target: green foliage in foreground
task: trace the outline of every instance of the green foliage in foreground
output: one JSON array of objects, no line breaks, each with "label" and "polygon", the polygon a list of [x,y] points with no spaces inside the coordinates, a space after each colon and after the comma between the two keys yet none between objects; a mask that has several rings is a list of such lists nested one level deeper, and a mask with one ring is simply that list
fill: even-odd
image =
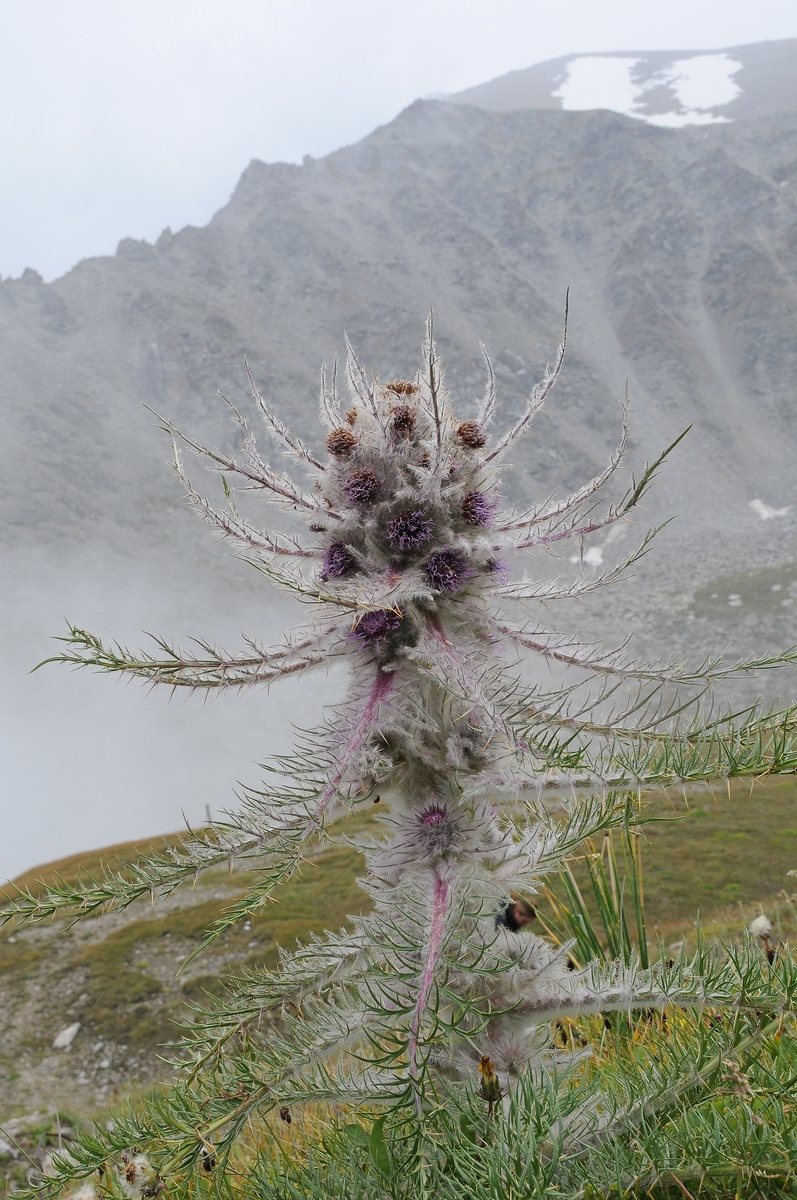
[{"label": "green foliage in foreground", "polygon": [[[661,1024],[653,1035],[654,1051],[628,1038],[617,1056],[600,1066],[557,1078],[526,1075],[506,1106],[490,1118],[475,1088],[431,1112],[423,1129],[410,1118],[385,1129],[381,1120],[339,1127],[316,1141],[301,1158],[284,1147],[261,1153],[243,1194],[285,1200],[307,1200],[324,1197],[370,1198],[375,1196],[470,1198],[474,1200],[523,1200],[534,1197],[586,1197],[634,1195],[687,1195],[693,1189],[706,1197],[797,1194],[791,1171],[797,1155],[797,1120],[792,1102],[795,1060],[794,1047],[778,1023],[743,1019],[728,1024],[693,1014],[676,1019],[676,1028],[662,1037]],[[561,1127],[590,1094],[630,1110],[647,1092],[651,1060],[664,1079],[679,1080],[691,1068],[692,1087],[673,1091],[660,1111],[630,1114],[625,1132],[604,1141],[597,1131],[579,1149],[567,1148]]]},{"label": "green foliage in foreground", "polygon": [[[792,1195],[790,1165],[796,1157],[794,1099],[797,1082],[797,1045],[792,1024],[763,1006],[725,1017],[718,1010],[657,1012],[557,1022],[555,1044],[565,1054],[593,1047],[591,1058],[561,1066],[552,1078],[529,1072],[509,1102],[489,1117],[475,1078],[463,1096],[443,1089],[419,1125],[412,1111],[397,1119],[374,1110],[356,1112],[326,1107],[289,1111],[290,1120],[251,1120],[223,1175],[219,1169],[218,1134],[185,1172],[165,1158],[159,1163],[170,1193],[218,1196],[308,1198],[402,1196],[495,1197],[655,1195],[719,1197]],[[793,781],[769,781],[754,790],[738,788],[703,807],[703,793],[693,794],[677,814],[662,796],[651,805],[673,820],[650,827],[640,856],[630,856],[623,836],[608,839],[595,850],[589,874],[583,852],[549,889],[564,927],[551,933],[574,940],[573,958],[627,959],[641,953],[647,919],[637,904],[644,862],[646,907],[673,933],[693,894],[695,864],[685,851],[696,834],[723,849],[729,877],[743,867],[754,874],[745,883],[745,899],[770,899],[792,862],[787,836],[795,789]],[[307,868],[303,879],[289,885],[267,924],[283,946],[328,922],[356,897],[352,878],[363,866],[357,853],[340,847]],[[85,1139],[61,1179],[73,1176],[77,1159],[88,1172],[98,1164],[115,1163],[129,1145],[147,1146],[177,1114],[160,1096],[108,1131]],[[562,1133],[578,1106],[609,1097],[629,1110],[651,1087],[663,1089],[663,1103],[651,1111],[634,1113],[609,1139],[593,1136],[581,1150],[563,1146]],[[784,980],[788,959],[770,966],[756,945],[747,948],[764,989]],[[168,917],[200,937],[202,912],[188,907]],[[98,1191],[122,1194],[113,1167],[94,1178]],[[162,920],[135,922],[119,935],[143,925],[161,928]],[[20,1189],[29,1164],[21,1160],[15,1183]],[[755,825],[765,812],[769,823],[759,838]],[[748,825],[756,837],[733,837]],[[738,937],[743,923],[738,913],[733,924]],[[718,925],[723,913],[706,913]]]},{"label": "green foliage in foreground", "polygon": [[[736,991],[741,1000],[731,1013],[682,1009],[560,1022],[559,1041],[572,1056],[555,1070],[526,1071],[512,1094],[491,1113],[475,1078],[465,1090],[441,1087],[419,1120],[411,1108],[386,1113],[371,1109],[356,1114],[327,1109],[303,1114],[285,1108],[275,1121],[249,1120],[237,1140],[225,1139],[225,1122],[197,1143],[196,1122],[203,1114],[202,1095],[184,1087],[116,1120],[112,1130],[82,1135],[66,1162],[55,1159],[54,1178],[41,1181],[45,1191],[91,1175],[100,1191],[121,1194],[111,1163],[130,1147],[160,1147],[151,1160],[170,1195],[260,1197],[287,1200],[448,1197],[481,1200],[513,1200],[635,1195],[774,1196],[797,1194],[791,1171],[797,1159],[797,1117],[794,1094],[797,1077],[797,1042],[789,1009],[797,989],[797,966],[787,953],[771,964],[757,945],[747,944],[724,959],[706,954],[698,965],[703,976]],[[579,1059],[577,1050],[589,1041],[594,1054]],[[240,1098],[229,1096],[231,1113]]]},{"label": "green foliage in foreground", "polygon": [[[302,1110],[283,1105],[277,1118],[263,1120],[240,1086],[222,1098],[205,1090],[201,1071],[171,1092],[116,1120],[111,1129],[84,1135],[33,1189],[42,1193],[73,1185],[75,1177],[92,1178],[94,1191],[137,1196],[114,1168],[131,1146],[153,1150],[148,1167],[152,1188],[167,1187],[171,1195],[296,1200],[440,1197],[480,1200],[531,1200],[536,1197],[702,1196],[707,1198],[797,1195],[792,1169],[797,1159],[797,1042],[792,1014],[797,996],[797,966],[786,944],[776,950],[748,937],[740,946],[701,948],[693,960],[683,952],[667,966],[675,989],[688,977],[699,977],[720,1007],[651,1009],[556,1021],[553,1052],[542,1070],[525,1069],[512,1093],[492,1106],[476,1076],[462,1090],[440,1084],[419,1117],[413,1108],[346,1110],[330,1105]],[[639,834],[627,840],[610,838],[587,862],[590,889],[582,891],[569,867],[550,889],[553,937],[567,937],[574,960],[601,962],[609,972],[636,966],[646,939]]]}]

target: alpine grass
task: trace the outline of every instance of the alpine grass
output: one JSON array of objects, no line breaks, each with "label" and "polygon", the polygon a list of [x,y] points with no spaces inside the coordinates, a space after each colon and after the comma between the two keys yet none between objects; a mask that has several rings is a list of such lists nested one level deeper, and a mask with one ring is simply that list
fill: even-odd
[{"label": "alpine grass", "polygon": [[[204,641],[193,656],[160,639],[153,652],[135,653],[72,627],[56,660],[196,692],[264,685],[344,659],[349,668],[349,694],[292,754],[275,760],[261,788],[247,791],[238,812],[123,870],[9,896],[2,919],[34,920],[120,910],[142,895],[166,894],[211,866],[241,858],[258,869],[257,882],[208,932],[208,939],[267,906],[276,885],[290,878],[348,816],[374,813],[379,833],[349,835],[364,854],[372,912],[282,957],[277,970],[250,970],[183,1032],[177,1081],[167,1094],[82,1141],[31,1188],[58,1190],[83,1177],[134,1196],[207,1189],[272,1196],[583,1196],[672,1186],[738,1187],[748,1176],[733,1147],[756,1145],[756,1177],[788,1180],[794,1147],[783,1043],[797,996],[797,969],[786,952],[771,962],[755,941],[725,953],[701,947],[693,958],[648,957],[642,895],[633,884],[639,796],[652,785],[790,772],[797,768],[797,711],[723,710],[711,698],[716,680],[795,662],[797,651],[736,664],[709,657],[698,666],[634,660],[626,645],[609,649],[551,627],[538,616],[550,606],[614,585],[647,552],[653,533],[617,565],[570,580],[510,575],[508,558],[574,544],[629,517],[681,436],[612,503],[604,497],[626,455],[628,423],[604,471],[574,491],[510,511],[502,506],[501,469],[558,380],[566,339],[513,426],[494,437],[495,379],[486,353],[487,386],[475,417],[458,419],[445,387],[430,319],[417,378],[379,384],[347,349],[348,411],[340,407],[336,366],[329,381],[322,371],[320,411],[327,433],[323,460],[281,423],[250,379],[255,410],[290,463],[310,476],[304,485],[263,458],[246,417],[230,404],[244,447],[240,458],[203,446],[165,422],[175,444],[175,469],[195,510],[265,577],[312,607],[314,619],[269,648],[252,638],[234,655]],[[591,877],[609,940],[596,934],[572,876],[563,875],[552,936],[513,932],[500,918],[516,897],[533,898],[582,845],[617,829],[628,855],[634,937],[606,861],[595,862]],[[260,530],[237,507],[234,479],[267,502],[305,519],[310,536]],[[227,506],[218,510],[196,489],[182,466],[180,442],[221,474]],[[274,1130],[302,1127],[302,1111],[331,1114],[300,1153],[289,1152]],[[516,666],[525,651],[556,668],[548,685],[525,685]],[[628,1034],[612,1059],[582,1034],[593,1026]],[[754,1107],[757,1072],[767,1079],[767,1114]],[[707,1094],[728,1099],[706,1109]]]}]

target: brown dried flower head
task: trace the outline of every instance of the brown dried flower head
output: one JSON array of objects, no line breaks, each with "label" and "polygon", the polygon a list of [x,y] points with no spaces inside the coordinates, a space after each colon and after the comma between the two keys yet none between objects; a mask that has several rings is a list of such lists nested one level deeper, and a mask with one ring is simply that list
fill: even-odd
[{"label": "brown dried flower head", "polygon": [[354,425],[357,419],[357,412],[355,408],[350,408],[345,414],[345,418],[349,425]]},{"label": "brown dried flower head", "polygon": [[409,396],[414,395],[418,392],[418,386],[408,380],[393,379],[384,385],[385,390],[393,392],[400,395],[405,395]]},{"label": "brown dried flower head", "polygon": [[341,457],[347,457],[357,442],[357,437],[347,428],[343,427],[339,427],[332,430],[326,438],[326,446],[331,454]]},{"label": "brown dried flower head", "polygon": [[483,447],[486,443],[487,438],[485,433],[477,421],[473,420],[467,420],[459,425],[457,432],[457,437],[462,444],[472,449],[478,449]]}]

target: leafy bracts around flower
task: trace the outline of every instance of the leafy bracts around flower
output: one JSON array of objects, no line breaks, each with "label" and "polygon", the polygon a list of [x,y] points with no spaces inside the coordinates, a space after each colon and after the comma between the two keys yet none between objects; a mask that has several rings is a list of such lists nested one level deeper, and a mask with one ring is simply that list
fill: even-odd
[{"label": "leafy bracts around flower", "polygon": [[[217,509],[193,486],[176,454],[176,472],[194,509],[268,579],[313,606],[315,618],[270,648],[251,638],[240,653],[227,654],[205,640],[191,656],[159,638],[152,652],[134,653],[71,627],[56,661],[139,677],[149,683],[204,691],[266,684],[344,659],[350,667],[350,694],[319,729],[306,734],[296,754],[273,762],[263,788],[245,792],[239,812],[175,848],[102,878],[9,897],[0,918],[34,919],[121,907],[146,892],[167,892],[206,867],[239,856],[261,868],[257,883],[215,926],[209,936],[268,903],[275,886],[299,868],[335,824],[360,811],[375,813],[375,835],[353,837],[364,853],[373,912],[344,932],[283,955],[278,972],[251,972],[186,1033],[181,1083],[152,1108],[137,1140],[159,1149],[170,1171],[185,1172],[208,1155],[222,1162],[253,1116],[309,1100],[385,1105],[421,1127],[448,1088],[463,1096],[489,1060],[492,1095],[511,1107],[531,1074],[551,1082],[562,1062],[548,1032],[552,1020],[592,1013],[692,1005],[793,1007],[792,968],[768,976],[756,957],[641,967],[631,960],[575,968],[566,950],[543,937],[514,934],[501,918],[514,896],[532,897],[587,837],[636,821],[635,798],[650,783],[797,771],[797,712],[715,712],[710,691],[717,679],[795,663],[797,651],[730,664],[708,657],[694,669],[678,663],[636,662],[625,645],[608,650],[546,625],[548,606],[614,585],[649,549],[652,533],[628,557],[597,575],[509,579],[508,554],[550,550],[630,517],[677,440],[615,501],[605,499],[628,447],[625,410],[620,443],[603,472],[561,499],[553,496],[515,512],[502,510],[500,473],[508,450],[527,432],[558,378],[565,342],[513,426],[491,441],[496,382],[488,360],[487,390],[475,416],[456,414],[446,390],[430,324],[417,377],[383,383],[367,375],[348,347],[349,409],[341,409],[336,367],[320,388],[326,452],[320,456],[276,417],[252,383],[254,405],[294,468],[310,473],[302,485],[264,460],[243,414],[229,406],[244,440],[240,457],[205,448],[166,422],[167,431],[221,474],[227,508]],[[307,522],[307,537],[260,530],[238,508],[231,479]],[[525,687],[512,666],[524,651],[562,673],[549,687]],[[564,1125],[585,1136],[587,1111],[573,1110]],[[548,815],[542,802],[555,795],[560,815]],[[516,620],[516,603],[532,607],[529,620]]]}]

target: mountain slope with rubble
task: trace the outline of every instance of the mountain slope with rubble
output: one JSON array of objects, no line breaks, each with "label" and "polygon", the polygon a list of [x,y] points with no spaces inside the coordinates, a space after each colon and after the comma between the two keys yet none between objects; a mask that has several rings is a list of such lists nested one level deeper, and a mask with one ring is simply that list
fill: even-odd
[{"label": "mountain slope with rubble", "polygon": [[[369,898],[355,885],[361,858],[347,847],[334,846],[312,858],[299,881],[282,889],[278,903],[260,919],[248,920],[218,939],[196,959],[187,961],[199,947],[209,926],[247,887],[247,874],[242,870],[212,872],[168,898],[141,902],[122,913],[88,918],[69,928],[64,922],[1,932],[0,950],[0,1121],[55,1106],[62,1112],[83,1115],[117,1104],[171,1076],[167,1046],[179,1036],[179,1023],[191,1020],[192,1004],[208,1005],[224,986],[224,977],[258,966],[276,966],[279,945],[289,947],[312,932],[344,925],[349,914],[365,911]],[[38,869],[17,880],[17,887],[36,887],[41,879],[75,879],[106,864],[129,862],[145,845],[113,847]]]}]

